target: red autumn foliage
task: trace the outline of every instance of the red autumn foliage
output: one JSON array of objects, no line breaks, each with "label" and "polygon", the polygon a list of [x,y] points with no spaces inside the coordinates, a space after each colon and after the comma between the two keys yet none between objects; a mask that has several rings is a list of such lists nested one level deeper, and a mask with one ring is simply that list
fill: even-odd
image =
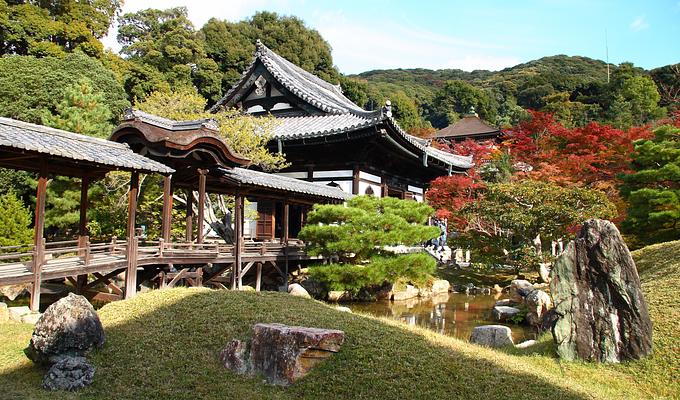
[{"label": "red autumn foliage", "polygon": [[508,139],[505,143],[516,161],[526,162],[534,167],[533,171],[526,173],[531,179],[544,180],[563,185],[587,186],[596,187],[601,185],[610,186],[617,181],[618,174],[630,171],[631,155],[634,149],[633,142],[638,139],[651,137],[652,133],[647,126],[635,127],[625,131],[593,122],[583,127],[569,129],[556,122],[551,114],[531,110],[532,119],[519,124],[517,128],[507,134]]},{"label": "red autumn foliage", "polygon": [[460,210],[467,204],[479,198],[486,187],[484,182],[475,177],[458,174],[448,176],[443,176],[436,179],[432,182],[430,188],[427,192],[427,199],[431,206],[437,210],[437,217],[449,219],[449,226],[458,225],[461,221],[454,220],[454,213]]}]

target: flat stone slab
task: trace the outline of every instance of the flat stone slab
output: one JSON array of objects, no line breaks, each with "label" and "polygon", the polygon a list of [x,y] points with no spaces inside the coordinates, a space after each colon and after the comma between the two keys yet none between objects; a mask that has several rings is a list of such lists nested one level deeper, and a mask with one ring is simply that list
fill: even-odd
[{"label": "flat stone slab", "polygon": [[521,312],[518,308],[508,306],[495,306],[492,311],[495,319],[499,321],[506,321]]},{"label": "flat stone slab", "polygon": [[257,324],[253,326],[250,344],[237,340],[233,340],[221,351],[220,356],[224,366],[240,374],[256,375],[262,373],[269,384],[288,386],[303,377],[316,365],[340,350],[345,338],[344,332],[338,330],[282,325],[284,324]]},{"label": "flat stone slab", "polygon": [[10,321],[20,323],[22,322],[22,317],[25,315],[31,314],[32,312],[28,306],[20,306],[16,307],[10,307],[8,308],[9,318]]}]

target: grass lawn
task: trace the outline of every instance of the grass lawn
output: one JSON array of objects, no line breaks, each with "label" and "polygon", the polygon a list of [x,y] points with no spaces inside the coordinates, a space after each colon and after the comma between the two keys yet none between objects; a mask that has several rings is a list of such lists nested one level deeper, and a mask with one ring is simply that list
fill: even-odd
[{"label": "grass lawn", "polygon": [[[145,293],[132,300],[113,303],[98,310],[108,335],[105,347],[90,356],[97,368],[94,385],[77,393],[48,393],[39,388],[42,374],[21,352],[29,341],[32,326],[19,324],[0,324],[0,399],[262,399],[515,399],[620,399],[677,398],[680,388],[678,381],[679,349],[677,290],[680,286],[680,241],[638,250],[635,254],[654,325],[655,354],[647,360],[611,365],[560,362],[554,358],[550,337],[545,336],[535,348],[521,351],[513,349],[501,351],[482,348],[456,339],[391,321],[340,312],[320,302],[277,293],[214,291],[203,289],[174,289]],[[238,376],[219,365],[217,353],[231,338],[246,338],[253,323],[272,322],[340,329],[345,331],[347,338],[342,350],[314,370],[303,380],[288,388],[265,386],[261,379]]]}]

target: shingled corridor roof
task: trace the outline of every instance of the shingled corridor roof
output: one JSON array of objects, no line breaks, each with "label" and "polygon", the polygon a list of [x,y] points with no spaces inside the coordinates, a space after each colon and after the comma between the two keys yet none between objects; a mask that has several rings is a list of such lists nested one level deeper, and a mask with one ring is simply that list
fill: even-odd
[{"label": "shingled corridor roof", "polygon": [[119,169],[153,173],[170,174],[175,171],[171,168],[133,152],[127,145],[39,125],[24,122],[12,119],[0,117],[0,147],[6,151],[25,153],[35,153],[49,157],[79,162],[110,170]]},{"label": "shingled corridor roof", "polygon": [[432,136],[432,138],[439,138],[462,137],[491,134],[500,133],[498,129],[487,124],[475,115],[468,115],[453,124],[435,132]]},{"label": "shingled corridor roof", "polygon": [[338,188],[288,177],[240,168],[235,168],[231,169],[219,169],[224,177],[242,185],[258,187],[308,195],[328,199],[345,201],[350,199],[352,195],[342,191]]}]

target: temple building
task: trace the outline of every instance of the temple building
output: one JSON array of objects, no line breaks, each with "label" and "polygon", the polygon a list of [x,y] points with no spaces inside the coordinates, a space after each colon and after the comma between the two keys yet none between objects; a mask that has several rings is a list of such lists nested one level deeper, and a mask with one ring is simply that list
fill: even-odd
[{"label": "temple building", "polygon": [[[214,114],[224,108],[236,108],[255,115],[271,114],[279,120],[269,145],[271,151],[284,153],[287,160],[291,165],[278,173],[280,175],[338,187],[347,193],[360,195],[367,194],[379,197],[388,196],[422,201],[429,182],[440,176],[464,172],[473,166],[471,158],[447,153],[429,146],[429,141],[407,134],[397,123],[392,115],[389,101],[381,110],[366,111],[344,96],[340,87],[329,83],[300,68],[277,54],[258,41],[253,61],[241,78],[211,110]],[[261,217],[271,212],[269,205],[261,204],[257,207]]]},{"label": "temple building", "polygon": [[497,141],[501,136],[501,132],[498,128],[493,127],[481,120],[473,107],[469,113],[459,120],[452,124],[444,128],[433,133],[430,139],[445,143],[449,143],[461,142],[467,139],[471,139],[477,141],[481,141],[492,140]]}]

